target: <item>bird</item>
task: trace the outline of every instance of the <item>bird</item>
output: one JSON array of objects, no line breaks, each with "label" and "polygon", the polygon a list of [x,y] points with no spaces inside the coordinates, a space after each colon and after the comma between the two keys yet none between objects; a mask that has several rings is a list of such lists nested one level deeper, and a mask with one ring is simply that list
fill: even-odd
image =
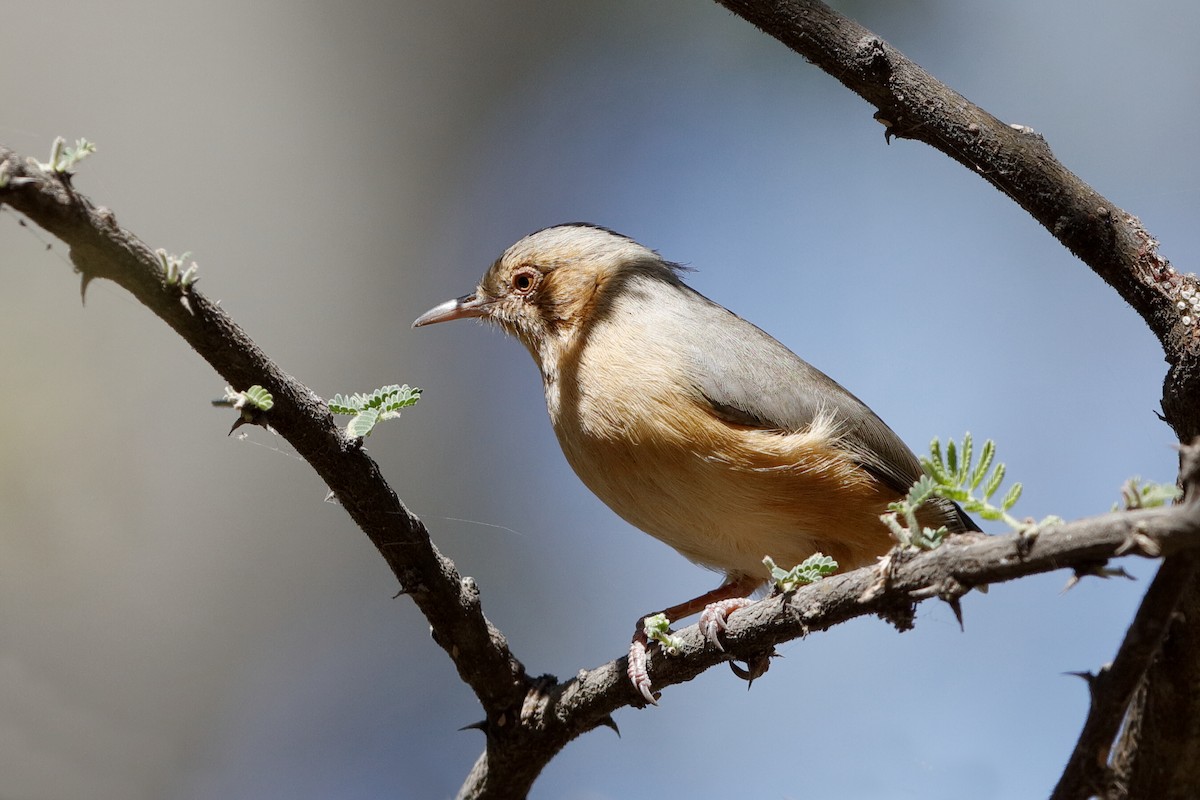
[{"label": "bird", "polygon": [[[682,280],[685,269],[629,237],[590,223],[569,223],[541,229],[515,242],[490,266],[473,292],[433,307],[415,320],[412,327],[474,317],[495,324],[526,346],[540,371],[550,421],[565,458],[582,482],[619,516],[694,562],[725,575],[717,589],[662,611],[671,622],[698,613],[706,638],[717,646],[728,615],[743,607],[768,580],[764,557],[787,569],[818,552],[833,558],[843,571],[874,563],[895,545],[880,516],[924,474],[920,462],[896,434],[862,401],[761,329],[691,288]],[[919,510],[921,522],[956,534],[980,530],[954,502],[934,497]],[[629,679],[648,703],[657,702],[647,672],[647,639],[640,620],[629,655]]]}]

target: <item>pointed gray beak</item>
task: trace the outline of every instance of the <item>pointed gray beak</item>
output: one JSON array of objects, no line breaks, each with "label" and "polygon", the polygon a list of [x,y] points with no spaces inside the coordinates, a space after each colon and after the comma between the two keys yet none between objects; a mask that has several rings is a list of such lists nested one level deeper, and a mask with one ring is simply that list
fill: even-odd
[{"label": "pointed gray beak", "polygon": [[476,292],[438,305],[419,316],[412,324],[413,329],[431,324],[465,318],[486,316],[489,312],[489,303]]}]

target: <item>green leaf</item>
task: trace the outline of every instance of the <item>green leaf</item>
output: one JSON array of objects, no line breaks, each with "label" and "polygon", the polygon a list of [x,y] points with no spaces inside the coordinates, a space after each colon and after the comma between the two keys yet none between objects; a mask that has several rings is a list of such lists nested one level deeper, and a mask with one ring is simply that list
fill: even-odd
[{"label": "green leaf", "polygon": [[923,533],[923,540],[921,545],[921,549],[934,549],[940,545],[949,531],[946,526],[940,526],[937,530],[924,528]]},{"label": "green leaf", "polygon": [[356,414],[362,409],[353,403],[352,399],[336,393],[328,403],[331,413],[341,415],[351,415]]},{"label": "green leaf", "polygon": [[973,442],[970,432],[964,433],[960,462],[960,467],[956,474],[957,478],[957,483],[961,485],[965,484],[970,471],[973,454]]},{"label": "green leaf", "polygon": [[931,476],[927,475],[922,475],[910,488],[905,500],[910,506],[917,506],[929,499],[935,492],[937,488],[937,484]]},{"label": "green leaf", "polygon": [[[1127,480],[1122,486],[1121,490],[1123,503],[1122,507],[1126,510],[1159,507],[1176,501],[1181,496],[1181,491],[1175,484],[1148,482],[1143,484],[1140,477],[1134,477]],[[1113,505],[1113,511],[1118,510],[1118,505]]]},{"label": "green leaf", "polygon": [[1183,495],[1178,485],[1166,483],[1148,483],[1140,488],[1140,507],[1145,508],[1159,507],[1173,503]]},{"label": "green leaf", "polygon": [[338,392],[328,403],[331,413],[343,415],[355,415],[367,409],[379,410],[380,414],[379,419],[389,419],[398,416],[400,409],[412,406],[420,399],[422,390],[417,387],[410,387],[406,384],[384,386],[368,394],[355,393],[346,397]]},{"label": "green leaf", "polygon": [[763,559],[763,563],[767,568],[772,577],[772,579],[776,581],[780,580],[786,576],[788,571],[778,567],[770,556],[765,556]]},{"label": "green leaf", "polygon": [[658,642],[663,648],[667,655],[677,655],[682,641],[676,636],[669,633],[670,621],[664,614],[660,613],[643,618],[643,631],[649,640]]},{"label": "green leaf", "polygon": [[958,503],[964,503],[972,499],[972,495],[967,490],[955,487],[938,487],[938,495]]},{"label": "green leaf", "polygon": [[1013,484],[1001,502],[1001,508],[1005,511],[1011,509],[1019,499],[1023,490],[1022,484],[1018,482]]},{"label": "green leaf", "polygon": [[920,462],[925,471],[940,485],[950,485],[954,482],[951,476],[946,470],[940,459],[921,458]]},{"label": "green leaf", "polygon": [[53,141],[49,162],[37,164],[41,169],[61,174],[71,174],[74,166],[88,156],[96,151],[96,145],[85,139],[77,139],[74,147],[67,147],[64,138],[60,136]]},{"label": "green leaf", "polygon": [[351,419],[346,428],[347,435],[352,438],[363,438],[370,434],[373,428],[378,420],[379,414],[375,409],[364,409]]},{"label": "green leaf", "polygon": [[378,422],[399,417],[401,409],[414,405],[421,398],[421,388],[394,384],[378,388],[369,394],[355,393],[347,396],[337,393],[328,402],[329,412],[339,415],[349,415],[353,417],[346,426],[347,435],[353,438],[361,438],[369,435]]},{"label": "green leaf", "polygon": [[[1000,506],[991,505],[990,498],[998,492],[1006,476],[1006,465],[995,461],[996,447],[993,440],[985,439],[976,464],[972,435],[967,431],[960,443],[948,438],[944,452],[940,440],[935,437],[930,441],[930,456],[918,459],[925,473],[909,489],[903,499],[889,504],[887,513],[880,517],[897,541],[904,547],[919,548],[936,547],[947,534],[945,529],[930,529],[920,525],[917,515],[920,506],[934,495],[957,502],[969,513],[976,514],[989,521],[1002,521],[1015,530],[1022,530],[1025,525],[1007,513],[1020,497],[1022,485],[1016,484],[1006,493]],[[1122,490],[1128,504],[1138,502],[1142,494],[1135,485],[1127,484]],[[982,495],[976,494],[982,483]]]},{"label": "green leaf", "polygon": [[269,411],[273,406],[273,397],[270,392],[260,385],[257,384],[250,387],[243,393],[246,398],[247,402],[262,411]]},{"label": "green leaf", "polygon": [[780,591],[791,592],[803,585],[811,584],[837,571],[839,565],[833,558],[820,553],[815,553],[789,570],[782,569],[768,556],[764,557],[763,563],[771,574],[773,583]]},{"label": "green leaf", "polygon": [[1006,474],[1006,467],[1002,462],[996,466],[995,470],[988,480],[983,490],[983,497],[990,498],[996,493]]},{"label": "green leaf", "polygon": [[989,439],[985,441],[981,453],[980,460],[971,473],[969,485],[972,490],[978,488],[986,474],[991,464],[994,457],[995,447],[993,440]]},{"label": "green leaf", "polygon": [[930,447],[930,456],[932,460],[940,464],[944,463],[939,438],[935,437],[931,440]]}]

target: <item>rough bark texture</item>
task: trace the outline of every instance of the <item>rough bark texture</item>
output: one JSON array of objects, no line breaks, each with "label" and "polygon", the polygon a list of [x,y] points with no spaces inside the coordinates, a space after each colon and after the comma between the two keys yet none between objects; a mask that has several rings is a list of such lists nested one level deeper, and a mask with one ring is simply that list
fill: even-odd
[{"label": "rough bark texture", "polygon": [[[1200,292],[1194,275],[1180,275],[1157,251],[1158,242],[1144,229],[1138,219],[1107,200],[1058,162],[1041,136],[1025,126],[1005,124],[938,81],[871,32],[815,0],[717,0],[822,69],[877,108],[876,118],[886,126],[888,136],[922,141],[972,170],[1022,207],[1126,300],[1160,339],[1169,368],[1164,380],[1162,406],[1164,418],[1182,442],[1190,442],[1200,434]],[[1175,565],[1169,573],[1176,601],[1155,606],[1159,614],[1173,608],[1163,650],[1172,656],[1154,659],[1132,713],[1136,722],[1171,715],[1190,720],[1200,719],[1200,692],[1186,691],[1200,683],[1200,638],[1193,633],[1200,616],[1200,585],[1186,565]],[[1200,791],[1200,736],[1180,737],[1172,725],[1127,725],[1130,735],[1122,743],[1115,775],[1105,766],[1072,788],[1060,783],[1058,797],[1084,797],[1097,785],[1123,786],[1134,797],[1162,797],[1165,785],[1191,797]],[[1114,699],[1112,707],[1127,708],[1131,697]],[[1155,768],[1140,766],[1142,752],[1153,760]]]},{"label": "rough bark texture", "polygon": [[[560,683],[550,675],[532,679],[482,612],[478,588],[434,547],[423,524],[405,507],[358,444],[342,435],[323,401],[269,360],[222,310],[196,290],[168,282],[153,251],[71,187],[69,177],[46,172],[0,146],[0,203],[19,211],[66,243],[84,284],[101,277],[120,284],[172,327],[237,390],[260,383],[275,396],[275,407],[263,418],[309,462],[372,541],[430,623],[433,635],[482,704],[487,745],[459,794],[471,798],[524,797],[545,764],[574,737],[610,722],[613,709],[643,702],[626,678],[624,657]],[[864,615],[878,615],[903,627],[911,625],[915,603],[938,597],[959,610],[958,599],[973,587],[1068,567],[1080,576],[1097,574],[1108,559],[1125,555],[1167,557],[1112,665],[1091,678],[1093,709],[1055,797],[1072,798],[1095,792],[1138,797],[1194,797],[1200,782],[1200,590],[1195,576],[1200,540],[1200,502],[1169,508],[1106,515],[1031,534],[956,540],[932,552],[894,554],[888,569],[867,568],[827,579],[788,595],[768,598],[732,618],[726,634],[727,654],[706,647],[695,625],[680,632],[680,654],[669,658],[655,648],[648,669],[659,690],[689,679],[730,657],[750,659],[771,651],[776,644]],[[1157,244],[1135,218],[1106,200],[1058,163],[1043,138],[1029,129],[1006,125],[941,84],[873,34],[818,2],[719,0],[829,73],[876,107],[888,136],[923,141],[968,167],[1022,206],[1131,304],[1161,340],[1169,364],[1162,411],[1183,442],[1200,434],[1199,295],[1194,277],[1178,275],[1157,252]],[[1197,467],[1182,471],[1191,500],[1196,497]],[[1118,729],[1125,736],[1109,761]]]}]

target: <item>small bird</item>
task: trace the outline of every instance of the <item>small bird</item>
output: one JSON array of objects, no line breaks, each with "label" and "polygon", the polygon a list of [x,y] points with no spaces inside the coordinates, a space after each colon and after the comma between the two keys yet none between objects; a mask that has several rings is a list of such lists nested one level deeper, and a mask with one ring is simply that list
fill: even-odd
[{"label": "small bird", "polygon": [[[843,570],[871,564],[894,544],[879,516],[923,474],[919,462],[896,434],[860,400],[765,332],[690,288],[681,279],[682,268],[628,237],[599,226],[576,222],[542,229],[516,242],[490,267],[473,293],[438,305],[416,319],[413,328],[468,317],[484,318],[516,337],[530,352],[541,373],[550,420],[566,459],[584,484],[622,518],[699,564],[725,574],[718,589],[662,611],[671,621],[702,611],[701,628],[716,646],[727,615],[750,602],[747,597],[767,583],[764,555],[788,569],[818,551],[834,558]],[[921,523],[958,532],[979,530],[954,502],[938,498],[921,509]],[[655,702],[646,669],[646,640],[640,621],[628,659],[630,679],[649,703]]]}]

